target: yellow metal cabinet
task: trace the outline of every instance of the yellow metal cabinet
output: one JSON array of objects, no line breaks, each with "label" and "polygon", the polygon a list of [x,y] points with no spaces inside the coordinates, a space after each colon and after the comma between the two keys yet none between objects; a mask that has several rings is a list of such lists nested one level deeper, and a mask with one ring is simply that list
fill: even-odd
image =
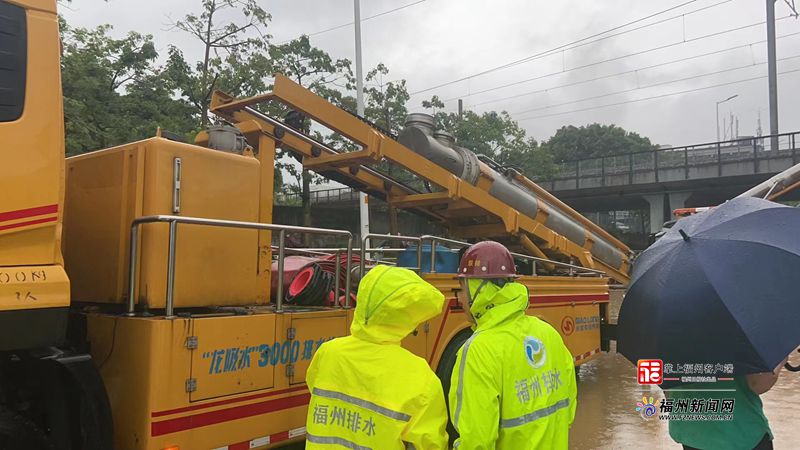
[{"label": "yellow metal cabinet", "polygon": [[[66,215],[64,224],[66,265],[72,284],[73,299],[83,302],[123,302],[127,294],[130,227],[133,219],[142,216],[163,214],[258,222],[259,162],[254,158],[158,138],[153,138],[122,146],[67,159]],[[267,302],[267,292],[259,289],[259,279],[270,275],[258,272],[258,232],[254,230],[228,229],[179,224],[177,235],[175,307],[263,304]],[[138,301],[152,308],[163,308],[165,300],[168,239],[168,225],[161,223],[141,225]]]}]

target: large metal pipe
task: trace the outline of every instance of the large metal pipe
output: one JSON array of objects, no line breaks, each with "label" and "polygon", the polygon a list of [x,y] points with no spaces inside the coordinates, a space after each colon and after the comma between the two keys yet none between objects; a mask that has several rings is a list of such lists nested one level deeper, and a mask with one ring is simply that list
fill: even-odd
[{"label": "large metal pipe", "polygon": [[550,202],[514,178],[501,173],[485,164],[478,163],[478,158],[473,152],[458,146],[445,132],[435,131],[433,116],[416,112],[408,116],[405,127],[398,137],[399,142],[422,156],[476,186],[481,172],[493,180],[489,190],[490,194],[525,215],[534,218],[543,207],[548,214],[545,225],[577,245],[584,246],[588,237],[594,242],[591,251],[593,257],[615,268],[621,268],[626,258],[617,241],[607,239],[603,232],[597,231],[571,216],[571,211],[565,211],[559,203]]},{"label": "large metal pipe", "polygon": [[759,184],[739,195],[735,198],[750,197],[756,197],[763,198],[773,196],[781,192],[787,188],[799,182],[800,182],[800,163],[782,172]]}]

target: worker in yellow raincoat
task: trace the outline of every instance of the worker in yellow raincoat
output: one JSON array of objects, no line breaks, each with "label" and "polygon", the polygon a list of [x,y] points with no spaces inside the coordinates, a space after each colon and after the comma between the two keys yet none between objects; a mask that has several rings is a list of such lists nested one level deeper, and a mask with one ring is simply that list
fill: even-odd
[{"label": "worker in yellow raincoat", "polygon": [[453,447],[460,450],[525,449],[567,449],[569,428],[575,416],[577,392],[573,358],[557,331],[539,319],[525,314],[529,304],[527,287],[512,280],[516,277],[513,257],[502,244],[486,241],[471,246],[462,257],[458,275],[462,286],[459,296],[462,306],[473,323],[474,334],[465,342],[458,354],[453,371],[449,397],[451,419],[460,436]]},{"label": "worker in yellow raincoat", "polygon": [[423,322],[441,313],[444,302],[443,294],[410,270],[379,265],[369,271],[360,282],[350,336],[335,339],[322,345],[315,355],[307,372],[307,382],[311,395],[307,419],[306,449],[337,449],[382,450],[405,449],[430,450],[446,449],[448,444],[446,429],[447,413],[441,383],[426,362],[400,346],[400,342]]}]

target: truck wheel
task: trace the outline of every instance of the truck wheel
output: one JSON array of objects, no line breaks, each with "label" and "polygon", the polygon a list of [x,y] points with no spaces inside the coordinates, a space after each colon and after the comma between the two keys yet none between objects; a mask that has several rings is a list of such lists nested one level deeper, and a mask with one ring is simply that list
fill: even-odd
[{"label": "truck wheel", "polygon": [[7,410],[0,409],[0,448],[7,450],[52,450],[53,446],[44,433],[31,420]]},{"label": "truck wheel", "polygon": [[[469,337],[473,334],[472,330],[468,328],[458,333],[447,346],[443,352],[436,373],[442,384],[449,416],[449,393],[451,382],[452,371],[455,364],[458,352]],[[450,419],[448,420],[447,431],[450,438],[451,447],[458,435]]]}]

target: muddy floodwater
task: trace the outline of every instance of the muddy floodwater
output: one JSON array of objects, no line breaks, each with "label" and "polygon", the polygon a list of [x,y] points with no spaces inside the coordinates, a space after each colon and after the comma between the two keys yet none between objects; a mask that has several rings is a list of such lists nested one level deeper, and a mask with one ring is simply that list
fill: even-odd
[{"label": "muddy floodwater", "polygon": [[[580,379],[578,385],[578,405],[576,418],[570,433],[570,449],[681,449],[680,445],[671,440],[668,433],[668,423],[655,417],[648,420],[643,419],[635,409],[637,400],[641,402],[642,396],[653,397],[657,402],[664,396],[660,389],[641,386],[637,383],[635,366],[615,352],[611,351],[580,367]],[[774,449],[800,449],[800,372],[794,373],[782,369],[778,383],[767,393],[761,396],[769,423],[775,437]],[[612,296],[612,311],[616,312],[621,298],[621,291]],[[800,359],[796,354],[791,357],[796,366]],[[616,314],[612,313],[611,322],[616,323]]]}]

